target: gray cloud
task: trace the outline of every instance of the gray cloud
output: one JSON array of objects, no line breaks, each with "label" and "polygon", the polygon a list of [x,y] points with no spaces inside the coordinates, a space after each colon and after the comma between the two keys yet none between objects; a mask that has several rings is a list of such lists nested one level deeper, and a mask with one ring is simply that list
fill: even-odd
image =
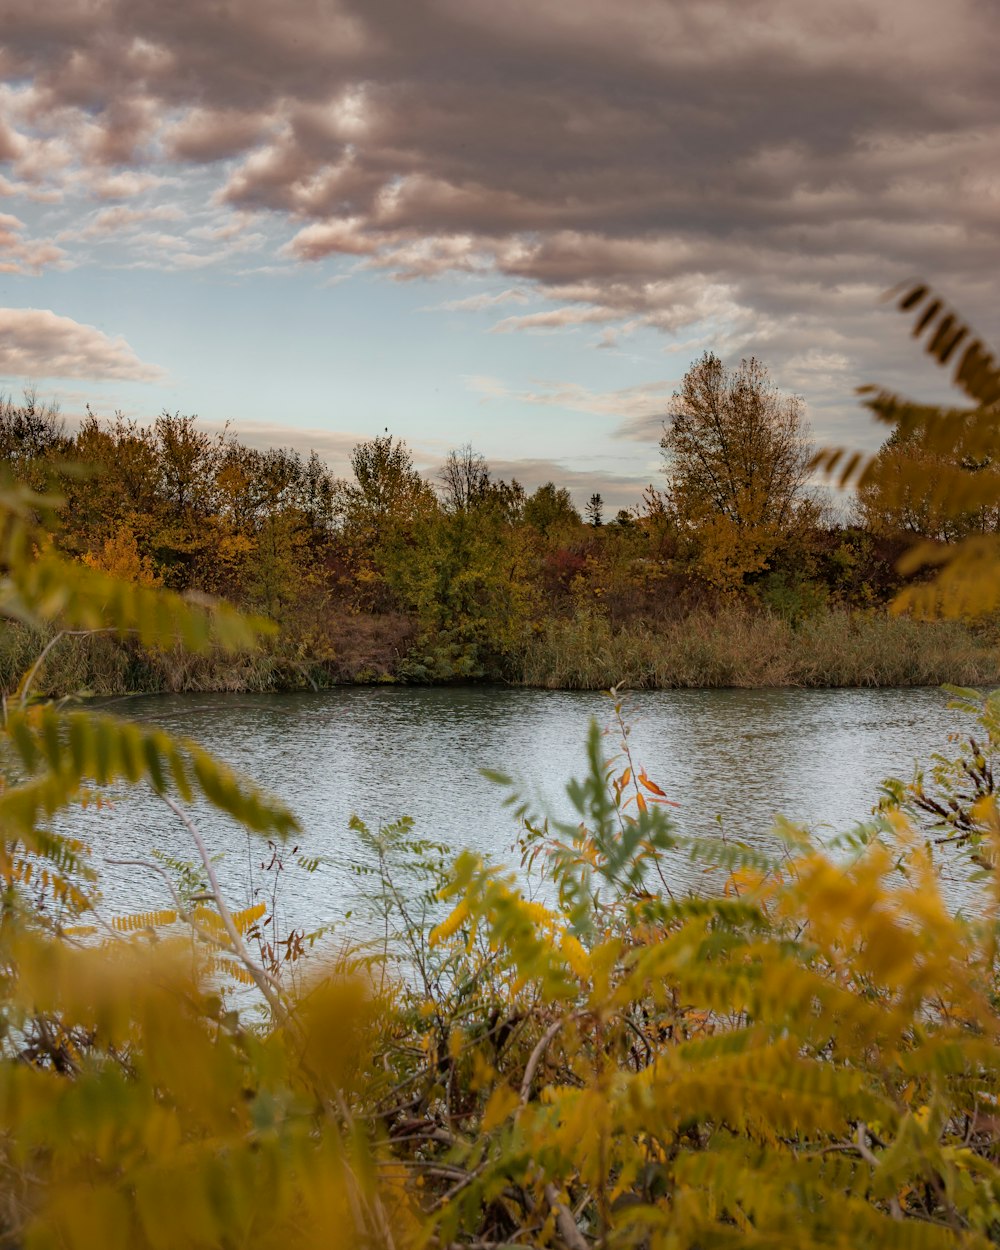
[{"label": "gray cloud", "polygon": [[835,425],[829,389],[871,377],[908,384],[912,349],[874,300],[880,290],[915,271],[929,276],[989,333],[996,330],[993,275],[1000,244],[1000,94],[996,89],[1000,28],[989,0],[955,0],[945,10],[928,0],[844,0],[830,7],[783,0],[510,0],[329,0],[246,1],[238,11],[189,0],[163,5],[150,0],[10,0],[5,10],[5,78],[30,85],[6,94],[0,157],[36,193],[80,179],[93,195],[122,200],[154,187],[160,161],[212,170],[219,204],[276,214],[290,226],[285,255],[304,263],[342,255],[402,278],[497,271],[548,300],[552,307],[499,322],[504,331],[599,325],[604,347],[644,326],[732,352],[759,351]]},{"label": "gray cloud", "polygon": [[571,469],[558,460],[525,458],[490,461],[490,467],[495,477],[517,478],[529,493],[548,482],[568,488],[576,505],[581,511],[592,494],[600,493],[611,516],[618,509],[633,507],[639,503],[643,493],[656,474],[643,477],[632,474],[618,474],[606,469],[583,470]]},{"label": "gray cloud", "polygon": [[142,361],[122,337],[111,338],[96,328],[46,310],[9,308],[0,308],[0,377],[22,380],[40,378],[72,378],[132,380],[148,382],[161,381],[167,376],[160,367]]}]

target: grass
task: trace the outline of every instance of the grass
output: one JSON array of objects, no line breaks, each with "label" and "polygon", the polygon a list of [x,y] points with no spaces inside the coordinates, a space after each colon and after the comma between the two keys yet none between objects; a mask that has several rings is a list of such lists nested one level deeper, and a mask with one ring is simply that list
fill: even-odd
[{"label": "grass", "polygon": [[622,682],[634,689],[701,687],[879,687],[954,684],[974,686],[1000,683],[1000,647],[995,639],[960,622],[923,623],[882,613],[823,612],[794,626],[779,615],[736,607],[713,613],[698,611],[662,626],[632,625],[614,633],[605,619],[595,614],[548,622],[526,647],[516,676],[520,684],[551,689],[605,689]]},{"label": "grass", "polygon": [[[730,687],[891,687],[948,684],[979,686],[1000,685],[1000,645],[995,634],[957,622],[922,623],[877,612],[824,611],[794,625],[778,614],[734,607],[713,613],[701,610],[659,626],[632,624],[615,631],[604,617],[592,612],[545,621],[517,655],[508,657],[504,678],[522,685],[553,689],[605,689],[622,682],[634,689]],[[191,655],[179,650],[148,650],[108,635],[63,639],[51,650],[35,682],[35,692],[47,696],[82,694],[103,697],[132,693],[259,692],[398,681],[411,638],[399,620],[354,617],[339,635],[337,653],[316,654],[307,646],[280,639],[252,653]],[[47,637],[17,624],[0,625],[0,687],[9,693],[41,652]]]}]

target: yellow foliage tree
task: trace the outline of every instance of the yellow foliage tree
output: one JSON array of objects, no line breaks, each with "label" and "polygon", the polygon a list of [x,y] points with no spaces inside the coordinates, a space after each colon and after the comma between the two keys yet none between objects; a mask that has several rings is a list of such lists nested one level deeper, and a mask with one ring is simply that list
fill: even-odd
[{"label": "yellow foliage tree", "polygon": [[108,573],[120,579],[150,587],[162,585],[162,577],[158,574],[150,557],[140,552],[133,528],[129,523],[122,523],[113,535],[105,539],[101,550],[97,553],[85,553],[82,558],[84,563],[90,568]]},{"label": "yellow foliage tree", "polygon": [[809,459],[801,399],[781,394],[770,380],[765,367],[755,359],[743,360],[734,371],[727,370],[717,356],[707,352],[684,376],[661,441],[671,508],[682,528],[688,530],[696,550],[696,568],[712,584],[727,590],[740,588],[746,577],[765,568],[779,544],[805,520],[814,521],[814,512],[804,494]]}]

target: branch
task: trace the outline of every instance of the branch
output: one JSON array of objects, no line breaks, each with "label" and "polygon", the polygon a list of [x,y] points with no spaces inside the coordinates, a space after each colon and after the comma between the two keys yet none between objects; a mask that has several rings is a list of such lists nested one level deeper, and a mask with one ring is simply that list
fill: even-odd
[{"label": "branch", "polygon": [[537,1068],[548,1046],[563,1024],[563,1019],[561,1018],[551,1024],[535,1046],[528,1060],[520,1088],[520,1103],[522,1107],[527,1103],[530,1093],[531,1085]]},{"label": "branch", "polygon": [[249,973],[267,1002],[275,1018],[287,1024],[289,1013],[280,996],[280,991],[276,984],[263,968],[254,961],[247,950],[224,899],[212,859],[196,825],[171,797],[160,793],[160,798],[183,823],[194,841],[210,884],[215,903],[235,953]]},{"label": "branch", "polygon": [[[874,1169],[880,1167],[880,1162],[867,1144],[868,1132],[867,1126],[863,1121],[859,1121],[857,1125],[855,1144],[858,1151],[862,1158],[866,1162]],[[898,1199],[894,1193],[889,1201],[891,1215],[894,1220],[902,1220],[903,1216]]]},{"label": "branch", "polygon": [[557,1191],[553,1183],[548,1183],[544,1191],[546,1200],[555,1216],[560,1235],[571,1250],[590,1250],[589,1244],[580,1231],[569,1208],[559,1201]]}]

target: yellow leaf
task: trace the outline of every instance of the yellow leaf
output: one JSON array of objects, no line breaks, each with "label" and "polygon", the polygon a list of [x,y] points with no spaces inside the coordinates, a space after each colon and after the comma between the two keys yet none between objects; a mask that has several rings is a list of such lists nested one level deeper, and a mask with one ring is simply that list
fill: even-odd
[{"label": "yellow leaf", "polygon": [[519,1106],[519,1098],[516,1092],[508,1085],[501,1085],[496,1088],[491,1095],[484,1111],[481,1128],[483,1133],[487,1133],[505,1120]]},{"label": "yellow leaf", "polygon": [[429,936],[430,945],[433,946],[453,935],[459,930],[469,913],[469,906],[467,900],[462,900],[453,910],[451,914],[440,924],[434,927]]}]

